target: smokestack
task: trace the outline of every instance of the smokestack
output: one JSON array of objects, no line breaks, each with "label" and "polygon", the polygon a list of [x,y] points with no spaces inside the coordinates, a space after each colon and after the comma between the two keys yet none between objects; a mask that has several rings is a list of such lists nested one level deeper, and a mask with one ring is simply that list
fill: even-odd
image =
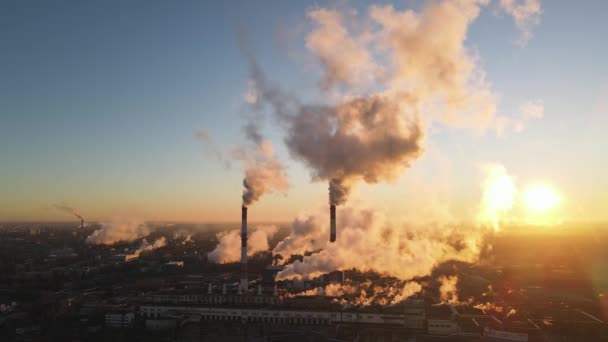
[{"label": "smokestack", "polygon": [[336,207],[333,203],[330,206],[330,242],[335,242],[336,238]]},{"label": "smokestack", "polygon": [[227,286],[224,282],[222,289],[222,294],[225,295],[227,294]]},{"label": "smokestack", "polygon": [[276,283],[274,286],[273,292],[273,296],[278,296],[278,288]]},{"label": "smokestack", "polygon": [[260,296],[262,295],[262,285],[258,284],[257,287],[257,295]]},{"label": "smokestack", "polygon": [[241,271],[240,288],[245,294],[248,290],[247,267],[247,208],[243,204],[242,209],[242,216],[241,239]]},{"label": "smokestack", "polygon": [[84,220],[81,216],[81,223],[80,228],[83,229],[84,227]]},{"label": "smokestack", "polygon": [[208,294],[211,295],[212,293],[212,285],[213,284],[209,283],[208,288]]}]

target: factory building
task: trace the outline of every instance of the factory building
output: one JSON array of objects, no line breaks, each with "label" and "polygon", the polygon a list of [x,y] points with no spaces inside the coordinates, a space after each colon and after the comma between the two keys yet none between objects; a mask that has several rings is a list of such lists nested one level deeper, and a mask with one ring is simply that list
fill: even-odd
[{"label": "factory building", "polygon": [[[139,310],[143,317],[149,319],[156,319],[166,317],[184,317],[188,320],[194,322],[211,320],[212,321],[231,321],[268,323],[273,324],[318,325],[327,325],[341,323],[346,323],[392,325],[398,325],[413,329],[417,329],[420,325],[410,326],[406,325],[412,320],[406,320],[404,314],[394,313],[383,313],[359,311],[336,311],[272,308],[221,307],[162,305],[142,305]],[[413,322],[424,319],[423,315]]]},{"label": "factory building", "polygon": [[134,312],[131,310],[121,310],[119,311],[115,311],[106,313],[105,318],[105,323],[106,327],[115,328],[124,328],[129,327],[132,325],[134,318]]}]

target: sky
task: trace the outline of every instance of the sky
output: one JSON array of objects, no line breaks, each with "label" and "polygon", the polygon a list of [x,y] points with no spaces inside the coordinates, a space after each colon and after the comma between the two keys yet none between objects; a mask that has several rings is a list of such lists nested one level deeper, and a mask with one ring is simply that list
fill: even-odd
[{"label": "sky", "polygon": [[[366,18],[371,1],[298,2],[288,1],[241,2],[165,1],[112,1],[4,1],[0,3],[0,221],[25,220],[71,220],[70,216],[56,208],[56,204],[71,205],[89,220],[105,220],[117,216],[136,216],[144,220],[188,222],[227,222],[240,220],[243,167],[238,160],[230,160],[229,168],[208,153],[196,134],[203,129],[226,157],[237,146],[246,146],[244,119],[251,110],[245,100],[250,82],[247,59],[239,42],[240,35],[269,80],[307,100],[316,98],[323,69],[305,42],[314,25],[308,13],[324,7]],[[472,130],[438,122],[429,123],[423,145],[425,153],[391,181],[356,185],[348,202],[381,207],[391,216],[425,215],[425,210],[464,213],[476,210],[480,199],[484,164],[501,164],[519,189],[535,184],[549,184],[562,199],[555,215],[571,221],[602,221],[608,219],[608,182],[604,176],[608,163],[608,142],[604,132],[608,122],[608,47],[603,43],[608,27],[608,4],[604,1],[542,1],[537,22],[527,25],[528,37],[496,0],[487,5],[469,26],[464,45],[474,56],[496,98],[496,114],[515,120],[533,104],[534,114],[517,127]],[[285,165],[290,187],[283,193],[266,194],[249,214],[252,221],[289,221],[301,212],[327,207],[327,182],[311,180],[311,169],[287,150],[282,129],[268,116],[259,123],[264,134],[273,144],[279,160]],[[429,4],[421,1],[395,1],[394,9],[419,11]]]}]

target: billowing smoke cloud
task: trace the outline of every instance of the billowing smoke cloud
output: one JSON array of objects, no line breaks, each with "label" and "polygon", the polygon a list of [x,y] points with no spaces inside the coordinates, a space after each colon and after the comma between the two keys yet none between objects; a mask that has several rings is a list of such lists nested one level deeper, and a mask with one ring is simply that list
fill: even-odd
[{"label": "billowing smoke cloud", "polygon": [[339,84],[356,85],[371,81],[376,77],[380,76],[380,68],[373,63],[372,57],[364,45],[364,37],[353,37],[343,25],[344,15],[334,10],[319,8],[308,12],[308,17],[317,25],[316,29],[307,36],[306,45],[310,50],[315,52],[319,60],[326,72],[322,84],[322,89],[328,90]]},{"label": "billowing smoke cloud", "polygon": [[146,223],[133,219],[122,219],[116,218],[111,221],[101,224],[101,229],[95,230],[92,234],[87,237],[86,242],[92,244],[104,244],[109,245],[118,242],[128,242],[136,240],[146,236],[150,233],[151,229]]},{"label": "billowing smoke cloud", "polygon": [[84,220],[79,211],[74,208],[69,206],[66,204],[54,204],[53,206],[58,210],[69,213],[82,220]]},{"label": "billowing smoke cloud", "polygon": [[242,196],[243,205],[247,206],[259,200],[264,194],[272,192],[286,192],[289,185],[282,163],[276,157],[272,144],[267,140],[261,138],[255,142],[253,150],[246,153],[240,151],[237,158],[241,159],[245,164],[245,176],[243,180],[243,184],[244,188]]},{"label": "billowing smoke cloud", "polygon": [[[243,162],[245,170],[245,176],[243,180],[243,184],[244,188],[242,196],[243,205],[247,206],[259,200],[264,194],[272,192],[280,192],[285,193],[289,185],[283,164],[278,160],[271,142],[262,136],[256,123],[252,119],[244,128],[248,144],[247,146],[241,146],[233,149],[229,155],[218,148],[210,134],[203,129],[196,131],[196,138],[204,145],[204,152],[207,157],[215,159],[221,163],[224,167],[230,167],[232,160],[237,160]],[[251,105],[255,105],[255,101]]]},{"label": "billowing smoke cloud", "polygon": [[457,286],[458,280],[458,276],[454,275],[455,276],[439,276],[440,287],[439,289],[440,295],[441,302],[453,304],[459,303]]},{"label": "billowing smoke cloud", "polygon": [[[230,230],[232,231],[218,233],[217,237],[219,241],[218,244],[214,250],[208,254],[209,261],[216,263],[225,263],[236,262],[240,260],[240,253],[241,239],[239,230]],[[247,246],[247,255],[251,256],[259,252],[268,251],[269,247],[268,240],[277,232],[278,228],[272,225],[267,226],[258,226],[254,232],[249,235]]]},{"label": "billowing smoke cloud", "polygon": [[394,179],[422,153],[421,143],[423,136],[422,129],[415,116],[409,120],[404,120],[402,109],[398,102],[384,95],[374,95],[366,97],[354,98],[336,107],[303,107],[291,123],[286,140],[286,144],[293,155],[302,160],[313,170],[313,178],[317,180],[329,180],[330,204],[338,205],[345,202],[353,183],[358,180],[363,180],[369,183],[375,183],[383,179],[388,180]]},{"label": "billowing smoke cloud", "polygon": [[346,305],[366,306],[373,305],[392,305],[397,304],[420,292],[422,288],[421,284],[414,281],[401,281],[397,280],[387,284],[375,284],[370,281],[360,282],[349,281],[343,284],[336,284],[332,283],[323,287],[319,287],[296,294],[293,296],[322,296],[335,297],[333,301]]},{"label": "billowing smoke cloud", "polygon": [[[250,55],[250,84],[255,86],[257,106],[269,105],[286,133],[285,141],[292,157],[302,161],[310,168],[313,180],[329,182],[330,204],[344,204],[354,183],[362,180],[368,183],[393,180],[423,154],[424,125],[439,121],[446,124],[483,130],[494,123],[495,100],[475,55],[469,52],[464,43],[469,25],[478,15],[481,7],[488,1],[434,2],[420,12],[395,10],[392,6],[371,6],[362,25],[346,25],[343,14],[336,10],[320,8],[309,12],[314,28],[306,40],[307,48],[318,58],[323,70],[322,92],[327,96],[327,100],[304,105],[298,98],[287,95],[268,81]],[[377,67],[387,57],[390,62],[387,68]],[[366,26],[366,31],[354,32]],[[376,51],[383,52],[382,56],[377,56]]]},{"label": "billowing smoke cloud", "polygon": [[[243,180],[243,184],[244,188],[242,196],[243,205],[247,206],[257,201],[266,193],[277,192],[285,193],[289,185],[283,164],[278,160],[271,142],[262,136],[256,123],[250,121],[244,128],[248,142],[248,146],[242,146],[235,148],[228,154],[223,152],[219,149],[210,135],[204,130],[198,130],[195,137],[204,145],[204,152],[206,156],[218,160],[224,167],[230,167],[232,160],[237,160],[243,162],[245,170],[245,176]],[[255,105],[254,101],[251,105]]]},{"label": "billowing smoke cloud", "polygon": [[540,0],[500,0],[500,6],[503,11],[512,16],[518,29],[520,30],[520,36],[517,42],[524,47],[532,37],[532,31],[533,27],[539,24],[542,12]]},{"label": "billowing smoke cloud", "polygon": [[372,271],[406,280],[430,274],[433,268],[442,263],[451,260],[470,262],[476,261],[483,246],[483,238],[484,228],[479,227],[448,225],[426,226],[398,225],[388,223],[380,212],[369,209],[355,209],[346,207],[341,212],[341,237],[333,244],[320,237],[326,236],[328,229],[324,215],[297,218],[293,223],[291,234],[276,246],[272,253],[282,255],[285,259],[294,254],[302,254],[307,251],[314,253],[290,264],[277,275],[277,279],[309,279],[336,270],[356,269],[360,271]]}]

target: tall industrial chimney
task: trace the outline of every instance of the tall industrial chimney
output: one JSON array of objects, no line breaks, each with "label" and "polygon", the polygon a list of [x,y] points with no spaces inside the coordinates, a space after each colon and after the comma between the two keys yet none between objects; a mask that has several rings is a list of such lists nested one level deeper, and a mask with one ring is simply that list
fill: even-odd
[{"label": "tall industrial chimney", "polygon": [[330,206],[330,242],[335,242],[336,238],[336,207],[333,203]]},{"label": "tall industrial chimney", "polygon": [[247,207],[242,206],[242,216],[241,239],[241,271],[240,288],[245,294],[248,290],[247,267]]}]

